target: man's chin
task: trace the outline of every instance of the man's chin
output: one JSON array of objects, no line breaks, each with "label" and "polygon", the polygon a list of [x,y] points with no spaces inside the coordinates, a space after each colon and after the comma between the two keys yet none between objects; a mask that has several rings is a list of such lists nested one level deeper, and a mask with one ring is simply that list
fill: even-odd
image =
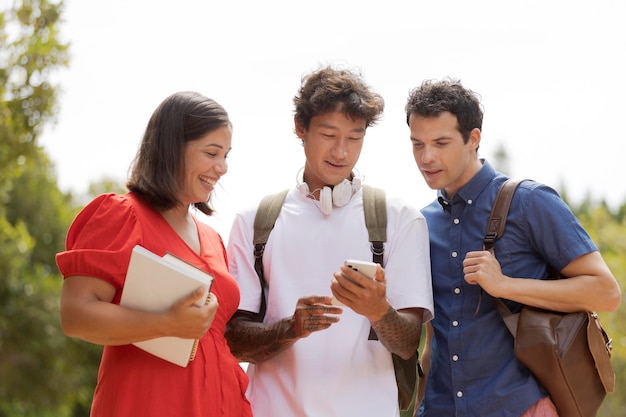
[{"label": "man's chin", "polygon": [[423,174],[424,179],[428,187],[434,190],[438,190],[442,188],[443,188],[444,184],[436,178],[434,177],[437,175],[433,175]]}]

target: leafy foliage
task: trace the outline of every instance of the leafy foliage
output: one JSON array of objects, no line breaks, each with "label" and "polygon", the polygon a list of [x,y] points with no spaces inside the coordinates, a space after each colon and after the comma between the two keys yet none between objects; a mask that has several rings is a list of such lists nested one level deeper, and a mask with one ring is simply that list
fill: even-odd
[{"label": "leafy foliage", "polygon": [[62,332],[58,323],[60,290],[62,281],[55,264],[55,254],[64,248],[65,233],[77,209],[72,207],[72,197],[59,192],[49,159],[37,144],[37,139],[46,123],[53,121],[56,108],[56,88],[48,81],[51,73],[67,64],[67,46],[59,42],[57,29],[63,5],[43,0],[15,1],[10,9],[0,11],[0,275],[0,391],[0,416],[70,416],[76,410],[88,408],[94,383],[98,360],[97,347],[86,348],[79,342],[66,337]]}]

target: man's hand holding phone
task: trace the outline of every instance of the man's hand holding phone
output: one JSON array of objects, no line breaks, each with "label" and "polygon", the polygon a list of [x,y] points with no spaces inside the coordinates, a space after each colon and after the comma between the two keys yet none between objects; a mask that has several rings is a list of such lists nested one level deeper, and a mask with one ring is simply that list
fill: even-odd
[{"label": "man's hand holding phone", "polygon": [[[333,294],[333,305],[347,306],[360,313],[363,308],[359,305],[365,305],[380,297],[385,298],[384,276],[384,272],[380,266],[373,262],[350,259],[347,259],[339,271],[334,273],[334,277],[331,284],[331,290]],[[378,280],[376,277],[379,267],[380,269]]]}]

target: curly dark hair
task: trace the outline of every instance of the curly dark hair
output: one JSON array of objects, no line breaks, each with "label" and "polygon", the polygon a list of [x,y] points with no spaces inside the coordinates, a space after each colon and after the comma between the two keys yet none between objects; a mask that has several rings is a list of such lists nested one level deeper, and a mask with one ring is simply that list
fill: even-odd
[{"label": "curly dark hair", "polygon": [[[185,167],[184,154],[186,142],[197,140],[222,127],[232,125],[224,108],[212,99],[195,92],[186,91],[173,94],[164,100],[153,113],[146,128],[141,145],[133,162],[131,174],[126,185],[129,190],[142,195],[154,207],[160,211],[171,209],[182,203],[178,199],[180,188],[180,179]],[[209,205],[209,201],[193,203],[196,208],[207,215],[212,215],[215,210]]]},{"label": "curly dark hair", "polygon": [[332,112],[339,110],[352,119],[364,119],[367,127],[375,124],[379,119],[384,109],[384,100],[382,96],[372,91],[371,87],[362,79],[361,74],[345,69],[336,69],[328,66],[304,76],[298,93],[293,100],[295,107],[295,121],[308,130],[311,119],[315,116]]},{"label": "curly dark hair", "polygon": [[440,81],[428,80],[424,81],[421,86],[411,90],[405,108],[407,125],[411,114],[427,117],[435,117],[444,112],[449,112],[457,117],[459,131],[466,143],[469,139],[470,133],[475,128],[482,130],[483,111],[479,96],[472,91],[462,86],[461,81],[454,79],[445,79]]}]

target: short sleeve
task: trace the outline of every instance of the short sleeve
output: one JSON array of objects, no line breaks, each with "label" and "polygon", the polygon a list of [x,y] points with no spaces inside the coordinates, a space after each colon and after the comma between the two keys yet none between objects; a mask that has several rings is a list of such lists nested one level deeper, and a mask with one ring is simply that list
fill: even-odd
[{"label": "short sleeve", "polygon": [[550,187],[540,184],[533,184],[534,186],[525,196],[523,203],[525,218],[528,225],[526,229],[532,232],[530,238],[534,248],[541,254],[548,263],[559,270],[561,270],[578,257],[598,249],[588,233],[583,227],[579,220],[555,190]]},{"label": "short sleeve", "polygon": [[103,194],[93,200],[79,213],[70,226],[66,240],[66,251],[57,254],[56,258],[57,266],[64,277],[81,275],[103,279],[117,288],[122,288],[133,247],[141,241],[142,237],[138,218],[131,202],[125,195]]}]

